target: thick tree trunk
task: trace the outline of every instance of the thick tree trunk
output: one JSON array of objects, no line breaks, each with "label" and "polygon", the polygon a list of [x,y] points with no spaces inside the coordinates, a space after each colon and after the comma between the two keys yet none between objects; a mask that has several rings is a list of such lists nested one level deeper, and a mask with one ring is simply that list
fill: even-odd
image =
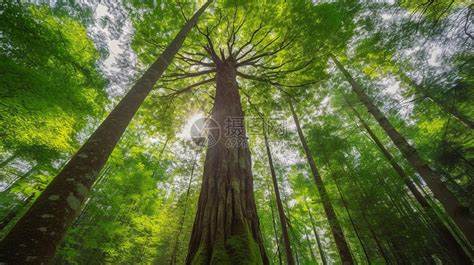
[{"label": "thick tree trunk", "polygon": [[467,208],[463,206],[441,180],[441,176],[429,167],[427,163],[422,159],[415,148],[411,146],[408,142],[393,126],[380,110],[373,104],[371,100],[343,66],[335,57],[331,55],[334,62],[347,79],[355,93],[368,110],[373,116],[412,166],[424,180],[435,196],[441,203],[448,214],[453,220],[469,241],[474,245],[474,224]]},{"label": "thick tree trunk", "polygon": [[244,114],[242,110],[236,77],[236,70],[235,61],[232,58],[216,63],[216,92],[211,122],[219,125],[221,130],[209,129],[209,142],[204,167],[203,177],[196,215],[190,240],[186,264],[268,264],[269,262],[265,252],[261,235],[253,191],[253,178],[251,168],[251,158],[248,146],[244,123]]},{"label": "thick tree trunk", "polygon": [[285,246],[286,260],[287,258],[287,264],[291,265],[295,264],[295,263],[290,243],[290,240],[288,232],[288,226],[282,203],[276,175],[274,168],[270,147],[268,142],[268,138],[267,133],[264,126],[263,131],[267,155],[272,178],[273,188],[274,190],[279,217],[282,230],[283,238]]},{"label": "thick tree trunk", "polygon": [[300,126],[299,120],[297,115],[294,109],[291,99],[288,99],[289,103],[292,114],[297,130],[298,134],[306,156],[309,165],[317,188],[320,195],[327,218],[331,228],[331,231],[334,237],[339,254],[343,264],[354,264],[353,258],[352,258],[349,247],[346,240],[339,222],[336,215],[325,187],[308,146],[302,130]]},{"label": "thick tree trunk", "polygon": [[439,218],[434,210],[426,199],[417,188],[402,168],[378,138],[369,126],[363,119],[354,107],[347,101],[348,105],[352,110],[373,141],[390,164],[394,170],[404,182],[417,201],[431,219],[432,223],[440,238],[443,246],[447,249],[451,256],[451,259],[455,260],[456,264],[469,264],[471,260],[463,248],[456,239],[456,238]]},{"label": "thick tree trunk", "polygon": [[188,33],[197,22],[199,17],[211,2],[210,0],[204,4],[184,26],[175,38],[159,57],[136,83],[105,120],[48,186],[44,192],[37,199],[29,210],[20,220],[0,244],[0,260],[12,264],[38,264],[47,263],[54,255],[56,248],[62,239],[66,231],[79,213],[82,204],[88,196],[90,189],[109,156],[136,112],[181,46]]},{"label": "thick tree trunk", "polygon": [[415,88],[415,91],[422,96],[429,99],[435,104],[443,111],[449,114],[460,122],[464,125],[470,129],[474,129],[474,122],[467,116],[463,114],[454,106],[450,104],[439,99],[431,94],[426,88],[421,85],[417,84],[413,79],[409,77],[405,74],[400,72],[399,74],[402,81]]},{"label": "thick tree trunk", "polygon": [[315,220],[314,219],[310,209],[308,205],[306,205],[312,228],[314,234],[316,239],[319,252],[323,265],[327,265],[326,256],[324,252],[320,238],[316,228]]}]

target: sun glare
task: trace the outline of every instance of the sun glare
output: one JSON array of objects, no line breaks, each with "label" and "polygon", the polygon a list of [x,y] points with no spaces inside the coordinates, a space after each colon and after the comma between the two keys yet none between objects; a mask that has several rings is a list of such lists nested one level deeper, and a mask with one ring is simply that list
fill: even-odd
[{"label": "sun glare", "polygon": [[186,140],[192,140],[191,132],[191,128],[192,126],[196,121],[205,117],[203,113],[201,112],[197,113],[195,113],[190,116],[187,120],[186,124],[183,127],[183,128],[179,134],[180,137]]}]

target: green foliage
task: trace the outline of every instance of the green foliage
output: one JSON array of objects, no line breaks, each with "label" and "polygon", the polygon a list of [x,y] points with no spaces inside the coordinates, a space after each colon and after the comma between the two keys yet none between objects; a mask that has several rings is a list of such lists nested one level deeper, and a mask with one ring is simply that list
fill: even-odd
[{"label": "green foliage", "polygon": [[74,135],[86,125],[90,117],[96,117],[101,115],[106,100],[103,88],[106,83],[95,68],[98,54],[92,41],[88,38],[84,27],[76,21],[66,16],[55,16],[47,6],[22,6],[7,2],[2,3],[1,26],[2,36],[0,50],[0,67],[2,74],[0,78],[0,95],[2,102],[0,109],[0,129],[3,135],[0,144],[11,150],[21,150],[22,154],[45,162],[63,152],[72,152],[78,146]]},{"label": "green foliage", "polygon": [[[271,265],[286,260],[261,128],[263,116],[266,121],[282,199],[289,224],[291,247],[300,264],[322,264],[322,256],[331,264],[339,264],[339,257],[318,191],[315,186],[295,129],[287,100],[292,97],[311,151],[354,258],[358,264],[384,264],[403,262],[413,264],[433,264],[432,256],[446,264],[454,264],[432,226],[433,220],[420,206],[361,125],[348,103],[352,104],[390,153],[428,200],[435,205],[430,192],[373,118],[349,91],[349,85],[328,57],[330,53],[338,57],[388,119],[435,169],[442,173],[445,183],[461,202],[473,211],[473,132],[458,118],[464,116],[472,121],[474,116],[473,99],[474,72],[471,39],[464,27],[469,9],[467,1],[374,1],[337,0],[333,1],[259,1],[223,0],[214,2],[198,22],[200,31],[215,26],[216,30],[210,35],[217,47],[225,50],[230,28],[244,22],[235,41],[237,46],[244,44],[262,23],[264,29],[256,35],[265,47],[272,37],[293,39],[291,47],[258,62],[274,66],[288,61],[280,70],[285,71],[309,62],[303,71],[277,74],[275,80],[287,85],[311,82],[304,86],[286,87],[237,77],[252,155],[254,194],[264,243]],[[211,83],[174,96],[168,95],[205,78],[199,77],[191,79],[160,80],[141,107],[95,183],[92,194],[58,251],[53,264],[184,264],[195,214],[204,162],[203,148],[197,147],[183,135],[189,119],[197,114],[208,115],[212,109],[216,86]],[[12,187],[0,197],[1,221],[9,221],[6,232],[31,203],[28,199],[39,195],[66,159],[95,128],[109,102],[104,89],[106,81],[96,66],[100,56],[84,26],[105,26],[94,18],[92,8],[64,3],[52,8],[45,5],[21,4],[7,1],[0,4],[0,162],[7,161],[0,171],[1,188]],[[127,17],[133,24],[131,47],[137,56],[139,72],[147,68],[165,48],[181,27],[203,1],[128,0],[123,2]],[[226,241],[215,242],[210,258],[206,246],[201,246],[192,264],[261,264],[260,251],[245,225],[241,231]],[[186,40],[180,53],[204,53],[205,38],[195,27]],[[164,75],[201,70],[175,59]],[[259,75],[263,69],[247,66],[244,73]],[[20,178],[30,168],[36,169],[28,177]],[[115,16],[124,15],[116,10],[107,10]],[[16,216],[11,220],[6,220],[10,212]],[[316,236],[320,241],[323,253],[319,250]],[[447,221],[447,217],[441,210],[441,218]]]}]

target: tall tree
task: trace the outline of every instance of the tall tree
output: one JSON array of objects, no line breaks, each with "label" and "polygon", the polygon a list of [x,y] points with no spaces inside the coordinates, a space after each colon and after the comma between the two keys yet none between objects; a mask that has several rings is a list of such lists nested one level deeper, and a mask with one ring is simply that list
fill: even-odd
[{"label": "tall tree", "polygon": [[463,248],[452,233],[448,229],[427,200],[421,193],[413,182],[405,172],[401,166],[397,163],[395,159],[385,147],[376,135],[354,107],[347,99],[346,102],[357,118],[369,135],[369,136],[392,167],[397,174],[398,174],[417,201],[424,210],[427,215],[431,217],[433,224],[443,243],[452,255],[452,259],[457,263],[462,264],[469,264],[470,260],[469,255]]},{"label": "tall tree", "polygon": [[263,131],[266,150],[269,165],[271,174],[272,180],[276,201],[278,211],[282,230],[283,238],[285,246],[285,250],[287,262],[287,264],[295,264],[295,263],[291,247],[290,240],[288,232],[288,227],[287,218],[284,211],[283,205],[281,199],[278,183],[274,167],[271,151],[268,140],[267,132],[265,126],[266,128],[265,122],[263,126]]},{"label": "tall tree", "polygon": [[[219,8],[215,10],[215,17],[208,19],[208,25],[199,30],[200,35],[196,36],[196,42],[203,41],[201,46],[192,45],[177,55],[182,65],[175,65],[176,72],[168,74],[163,81],[165,88],[188,79],[198,79],[195,83],[180,89],[175,89],[163,97],[170,97],[203,90],[203,85],[211,83],[215,84],[215,91],[208,91],[213,102],[210,118],[206,122],[206,130],[208,143],[200,195],[197,207],[197,211],[188,248],[187,264],[229,263],[234,264],[269,264],[264,247],[256,207],[253,188],[253,179],[250,152],[247,141],[245,118],[241,103],[238,78],[275,83],[284,78],[286,74],[302,70],[309,66],[311,61],[295,60],[298,65],[286,66],[287,62],[282,62],[278,56],[283,53],[288,53],[293,42],[291,34],[276,29],[259,21],[260,17],[256,17],[257,22],[248,19],[248,13],[255,13],[260,5],[250,2],[249,6],[243,5],[232,8]],[[273,36],[272,32],[278,32],[285,37]]]},{"label": "tall tree", "polygon": [[321,240],[317,230],[314,218],[311,211],[309,207],[306,202],[306,209],[307,209],[312,229],[317,242],[317,246],[319,251],[320,257],[322,261],[323,265],[325,265],[327,264],[326,257],[324,250],[322,246]]},{"label": "tall tree", "polygon": [[343,233],[342,228],[338,220],[328,194],[318,170],[311,152],[309,148],[302,130],[300,124],[299,119],[295,111],[291,98],[289,98],[288,101],[290,108],[297,130],[298,135],[304,151],[306,158],[311,170],[313,177],[315,183],[324,206],[324,210],[328,219],[334,239],[336,243],[339,253],[341,259],[344,264],[354,264],[352,256],[346,239]]},{"label": "tall tree", "polygon": [[354,219],[353,219],[349,209],[349,206],[341,190],[337,177],[333,176],[338,193],[341,198],[342,204],[345,209],[355,233],[358,240],[363,250],[364,254],[365,257],[368,264],[372,264],[371,263],[367,248],[359,232],[359,228],[356,225]]},{"label": "tall tree", "polygon": [[417,83],[411,78],[404,73],[399,70],[399,75],[402,80],[414,88],[417,94],[427,98],[437,105],[440,109],[449,114],[470,129],[474,129],[474,122],[466,115],[458,110],[452,103],[446,102],[446,100],[442,100],[435,96],[422,84]]},{"label": "tall tree", "polygon": [[177,253],[180,247],[180,243],[181,243],[180,237],[183,231],[185,218],[188,211],[188,201],[191,190],[191,186],[193,181],[194,173],[197,161],[196,161],[198,157],[198,152],[197,150],[194,156],[192,163],[190,175],[188,185],[186,190],[185,197],[182,203],[184,208],[179,223],[178,231],[176,233],[176,240],[173,247],[171,255],[170,263],[168,264],[172,265],[176,264],[177,257]]},{"label": "tall tree", "polygon": [[474,244],[474,224],[467,208],[462,205],[451,191],[446,186],[442,181],[440,175],[432,169],[429,166],[420,156],[415,148],[410,145],[407,141],[393,126],[381,111],[372,102],[368,96],[334,55],[330,55],[338,68],[344,75],[351,86],[354,92],[367,109],[373,116],[405,157],[409,162],[417,171],[427,184],[437,199],[441,202],[449,216],[450,216],[470,242]]},{"label": "tall tree", "polygon": [[188,33],[197,22],[199,17],[212,1],[207,1],[183,27],[176,37],[158,58],[135,84],[99,127],[48,186],[28,211],[2,241],[0,247],[1,259],[13,264],[21,264],[44,263],[51,260],[59,243],[64,236],[65,232],[80,211],[82,204],[87,197],[91,187],[100,171],[134,115],[159,78],[180,48]]},{"label": "tall tree", "polygon": [[[206,49],[213,60],[216,70],[216,92],[213,110],[211,116],[211,123],[207,125],[209,132],[208,139],[212,145],[208,146],[204,168],[203,178],[197,211],[188,251],[187,264],[223,264],[227,263],[232,264],[245,263],[249,264],[268,263],[260,233],[259,225],[253,193],[253,179],[251,169],[250,153],[247,144],[247,139],[243,125],[232,125],[233,119],[242,122],[244,116],[241,105],[237,82],[237,62],[232,53],[227,57],[221,57],[214,51],[213,44],[209,43]],[[225,132],[215,128],[225,128],[231,126]]]}]

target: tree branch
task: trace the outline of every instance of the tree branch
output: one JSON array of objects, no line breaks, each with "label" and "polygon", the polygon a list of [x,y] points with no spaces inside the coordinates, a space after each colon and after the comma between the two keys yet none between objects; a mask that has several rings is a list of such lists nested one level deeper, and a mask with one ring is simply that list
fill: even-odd
[{"label": "tree branch", "polygon": [[256,35],[263,27],[263,23],[260,23],[259,27],[254,31],[253,31],[249,40],[240,47],[237,51],[234,56],[237,57],[245,48],[251,44]]},{"label": "tree branch", "polygon": [[182,79],[204,75],[215,72],[217,70],[214,68],[210,69],[196,72],[190,72],[192,73],[187,72],[171,74],[166,76],[163,76],[162,79],[165,79],[164,82],[168,82],[177,80]]},{"label": "tree branch", "polygon": [[241,72],[237,71],[237,76],[239,76],[246,79],[262,82],[270,84],[275,86],[290,87],[303,87],[312,84],[316,83],[316,81],[313,81],[301,84],[293,85],[285,85],[278,82],[272,80],[266,77],[262,77],[245,74]]},{"label": "tree branch", "polygon": [[184,88],[179,90],[175,90],[175,92],[166,95],[160,96],[163,97],[173,97],[180,94],[191,91],[192,89],[201,85],[215,81],[215,78],[210,78],[212,79],[207,79],[194,84],[188,86]]},{"label": "tree branch", "polygon": [[189,64],[190,65],[199,65],[209,67],[215,67],[215,64],[213,63],[208,63],[202,61],[207,57],[203,56],[205,57],[200,59],[202,60],[199,60],[185,56],[180,53],[177,53],[176,56],[179,59]]}]

